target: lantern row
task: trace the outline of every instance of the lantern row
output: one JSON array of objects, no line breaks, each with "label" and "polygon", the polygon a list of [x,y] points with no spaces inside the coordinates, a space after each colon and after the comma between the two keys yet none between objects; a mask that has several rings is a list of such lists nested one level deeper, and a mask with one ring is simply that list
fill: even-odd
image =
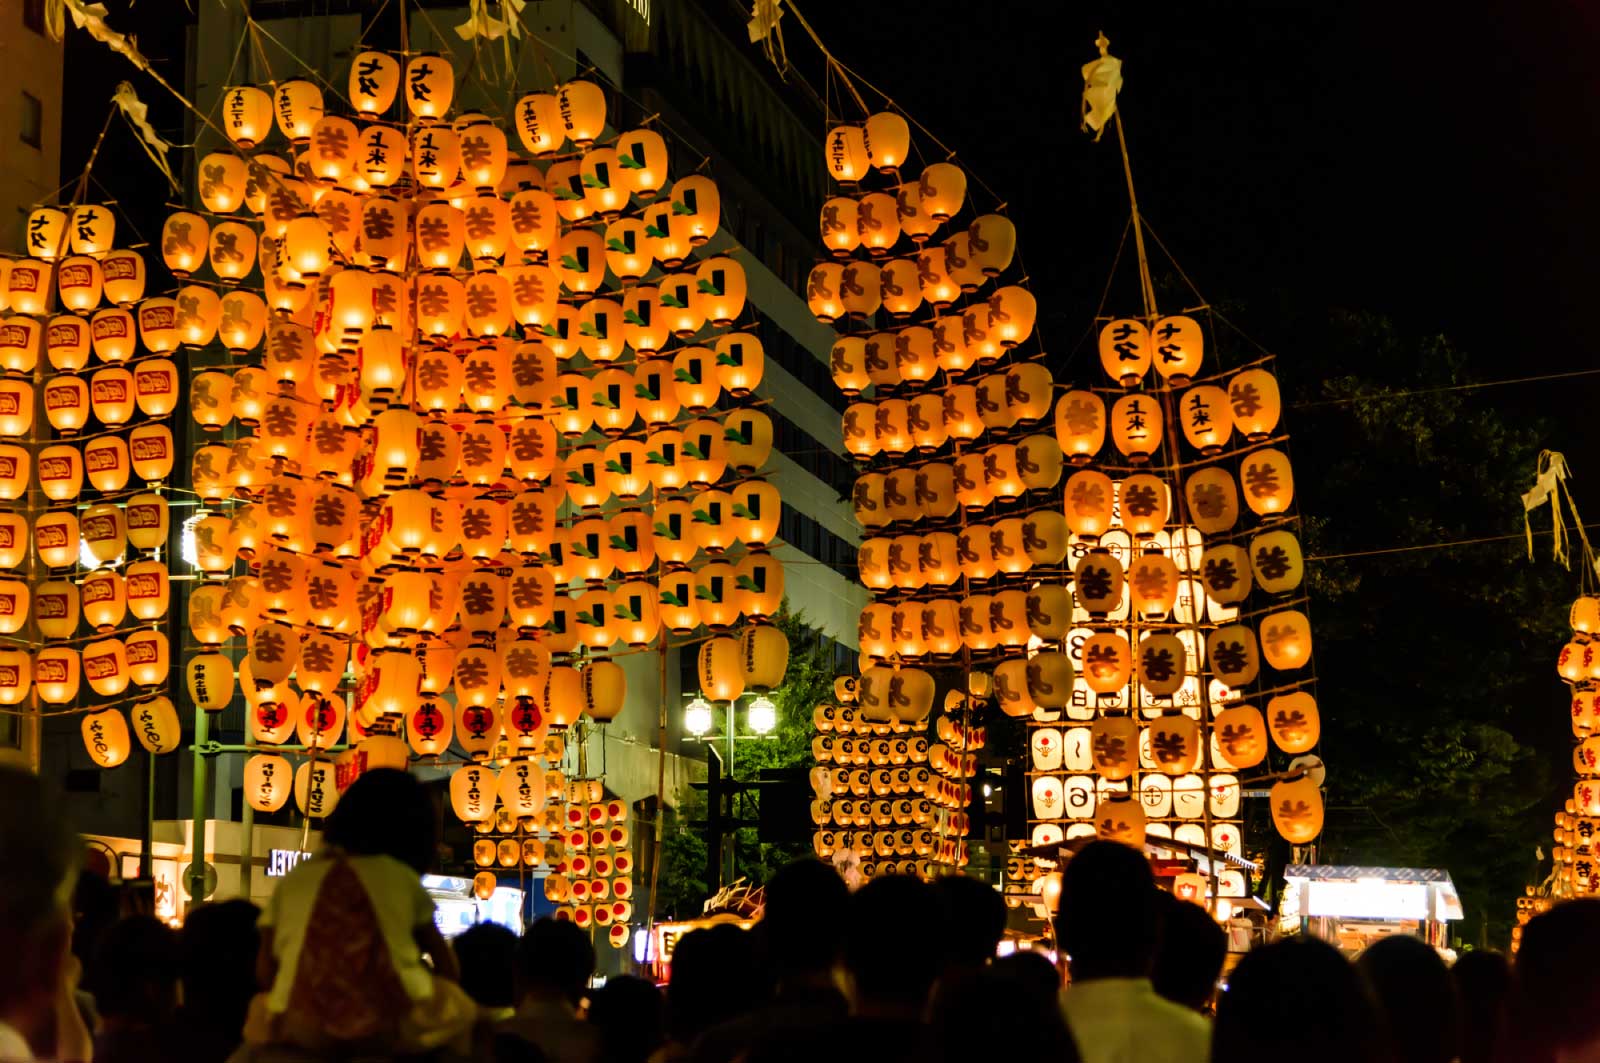
[{"label": "lantern row", "polygon": [[[860,683],[847,676],[835,681],[835,700],[814,708],[812,752],[816,765],[810,772],[814,850],[821,859],[837,859],[840,853],[853,853],[864,878],[887,874],[914,874],[929,878],[938,866],[962,866],[968,857],[963,839],[970,829],[971,785],[965,781],[975,772],[975,751],[958,752],[948,731],[923,734],[928,708],[907,708],[873,723],[860,713],[856,695],[867,682],[865,675]],[[948,729],[949,719],[940,715],[939,722]]]},{"label": "lantern row", "polygon": [[1600,820],[1600,741],[1593,736],[1600,721],[1600,701],[1596,692],[1600,668],[1600,598],[1585,595],[1575,599],[1568,616],[1573,635],[1561,649],[1557,662],[1557,673],[1569,686],[1570,720],[1574,739],[1573,768],[1575,779],[1572,796],[1554,816],[1552,857],[1555,865],[1552,895],[1558,897],[1584,896],[1600,890],[1600,869],[1597,865],[1594,835]]}]

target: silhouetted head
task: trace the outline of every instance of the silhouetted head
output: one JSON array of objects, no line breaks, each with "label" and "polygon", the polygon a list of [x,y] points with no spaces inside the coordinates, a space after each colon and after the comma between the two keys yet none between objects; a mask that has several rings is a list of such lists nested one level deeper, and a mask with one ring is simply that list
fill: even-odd
[{"label": "silhouetted head", "polygon": [[438,843],[438,810],[432,795],[417,779],[407,772],[394,769],[376,769],[363,773],[343,794],[324,825],[324,842],[354,855],[387,855],[403,862],[421,874],[426,873],[434,862]]},{"label": "silhouetted head", "polygon": [[1392,1063],[1382,1016],[1364,979],[1337,949],[1317,939],[1301,936],[1259,947],[1247,955],[1231,973],[1225,990],[1218,999],[1211,1057],[1216,1060],[1293,1060],[1297,1063]]},{"label": "silhouetted head", "polygon": [[[948,995],[941,991],[933,1019],[935,1039],[946,1060],[1033,1060],[1060,1063],[1078,1059],[1076,1047],[1064,1024],[1054,984],[1043,983],[1038,968],[1025,960],[1031,958],[1044,965],[1045,971],[1053,975],[1051,964],[1036,954],[1021,952],[950,984]],[[1020,959],[1021,963],[1004,962]]]},{"label": "silhouetted head", "polygon": [[257,925],[261,908],[248,900],[238,898],[225,901],[201,904],[187,913],[180,935],[182,958],[182,980],[186,1013],[214,1016],[225,1026],[236,1017],[241,1027],[250,999],[256,990],[255,964],[260,937]]},{"label": "silhouetted head", "polygon": [[873,879],[852,894],[842,960],[852,982],[853,1006],[857,1011],[884,1008],[903,1010],[922,1008],[947,959],[942,942],[946,916],[940,896],[932,886],[913,876],[893,875]]},{"label": "silhouetted head", "polygon": [[[1587,898],[1563,902],[1532,918],[1523,929],[1522,943],[1515,960],[1516,987],[1507,1038],[1524,1042],[1515,1055],[1532,1063],[1554,1058],[1600,1058],[1600,962],[1600,899]],[[1588,1050],[1595,1055],[1579,1055]]]},{"label": "silhouetted head", "polygon": [[1378,942],[1366,949],[1357,960],[1357,968],[1365,976],[1386,1019],[1395,1063],[1449,1063],[1458,1056],[1459,1008],[1455,986],[1446,965],[1434,949],[1418,939],[1406,936],[1394,936]]},{"label": "silhouetted head", "polygon": [[834,868],[814,859],[803,859],[784,866],[766,883],[763,919],[757,926],[767,968],[776,980],[828,972],[837,958],[845,924],[850,892]]},{"label": "silhouetted head", "polygon": [[589,936],[572,922],[542,917],[526,929],[516,953],[516,966],[519,994],[559,995],[575,1006],[582,998],[594,971],[595,955]]},{"label": "silhouetted head", "polygon": [[1142,852],[1117,842],[1092,841],[1067,862],[1063,871],[1057,931],[1063,947],[1070,957],[1073,978],[1078,981],[1112,977],[1141,977],[1149,975],[1159,932],[1159,899],[1148,860]]},{"label": "silhouetted head", "polygon": [[1151,972],[1152,987],[1162,997],[1198,1011],[1204,1011],[1213,997],[1227,952],[1227,936],[1206,909],[1162,892],[1158,904],[1163,910],[1160,938]]},{"label": "silhouetted head", "polygon": [[68,971],[72,930],[72,897],[81,854],[81,843],[60,812],[60,805],[35,776],[11,764],[0,766],[0,957],[0,1018],[29,1038],[41,1037],[47,1025],[53,1030],[53,1005]]},{"label": "silhouetted head", "polygon": [[182,963],[182,952],[177,932],[151,915],[127,916],[105,932],[97,947],[91,980],[88,985],[102,1018],[140,1025],[154,1024],[170,1018],[176,1010]]},{"label": "silhouetted head", "polygon": [[661,992],[652,982],[638,977],[623,975],[611,978],[592,995],[588,1009],[588,1022],[599,1031],[601,1043],[601,1063],[644,1063],[663,1041],[663,1000]]},{"label": "silhouetted head", "polygon": [[1457,991],[1461,1017],[1459,1042],[1461,1063],[1490,1063],[1504,1033],[1513,984],[1511,964],[1504,954],[1489,950],[1475,950],[1464,953],[1450,969]]},{"label": "silhouetted head", "polygon": [[1041,952],[1030,950],[1019,950],[1008,955],[995,959],[991,965],[996,971],[1028,991],[1054,1000],[1061,989],[1061,976],[1055,965]]},{"label": "silhouetted head", "polygon": [[519,938],[510,928],[492,922],[474,924],[453,939],[452,944],[460,969],[460,986],[480,1007],[503,1008],[514,1005],[514,986]]},{"label": "silhouetted head", "polygon": [[1004,934],[1007,918],[1005,903],[999,892],[979,879],[959,874],[944,876],[935,881],[935,887],[942,897],[948,918],[947,945],[949,951],[948,962],[952,967],[978,968],[994,958],[997,947]]},{"label": "silhouetted head", "polygon": [[691,1044],[703,1031],[751,1010],[759,998],[760,981],[751,935],[731,924],[721,924],[692,931],[678,940],[673,950],[670,978],[666,993],[666,1024],[671,1037],[681,1044]]}]

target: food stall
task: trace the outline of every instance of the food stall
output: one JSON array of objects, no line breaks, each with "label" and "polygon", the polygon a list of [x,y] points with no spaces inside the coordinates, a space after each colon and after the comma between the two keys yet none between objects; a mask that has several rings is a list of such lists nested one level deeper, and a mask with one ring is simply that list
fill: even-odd
[{"label": "food stall", "polygon": [[1400,934],[1417,937],[1443,952],[1449,949],[1449,923],[1464,917],[1460,899],[1449,873],[1441,869],[1366,867],[1338,865],[1293,865],[1285,870],[1286,887],[1280,907],[1280,932],[1308,931],[1353,956],[1384,937]]}]

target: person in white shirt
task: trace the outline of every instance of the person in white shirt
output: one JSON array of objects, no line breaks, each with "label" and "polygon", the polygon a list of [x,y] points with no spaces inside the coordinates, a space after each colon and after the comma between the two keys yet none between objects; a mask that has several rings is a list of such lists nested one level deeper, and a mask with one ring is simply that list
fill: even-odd
[{"label": "person in white shirt", "polygon": [[1208,1063],[1210,1056],[1210,1024],[1200,1014],[1159,997],[1151,986],[1150,973],[1159,937],[1159,900],[1147,858],[1138,850],[1114,841],[1092,841],[1064,866],[1057,931],[1063,950],[1068,954],[1071,983],[1063,992],[1063,1012],[1084,1063]]},{"label": "person in white shirt", "polygon": [[31,773],[9,764],[0,764],[0,955],[6,959],[0,966],[0,1061],[33,1060],[36,1056],[65,1061],[88,1061],[93,1047],[74,1000],[79,964],[70,953],[72,926],[70,901],[81,855],[80,842],[58,810],[60,805]]}]

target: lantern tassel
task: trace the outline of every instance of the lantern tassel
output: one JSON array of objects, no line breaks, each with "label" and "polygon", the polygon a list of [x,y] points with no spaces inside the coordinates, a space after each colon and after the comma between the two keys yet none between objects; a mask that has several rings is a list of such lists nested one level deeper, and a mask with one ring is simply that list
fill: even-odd
[{"label": "lantern tassel", "polygon": [[[1522,495],[1525,509],[1525,531],[1529,552],[1529,560],[1533,559],[1533,536],[1529,514],[1549,501],[1552,511],[1553,557],[1565,567],[1570,567],[1569,554],[1570,537],[1566,529],[1561,506],[1561,496],[1569,471],[1563,455],[1559,452],[1544,450],[1538,455],[1535,486]],[[1587,543],[1585,538],[1585,551],[1587,556]]]},{"label": "lantern tassel", "polygon": [[1086,132],[1093,129],[1095,141],[1099,140],[1116,111],[1116,98],[1122,86],[1121,61],[1108,53],[1109,41],[1102,32],[1096,39],[1099,57],[1082,67],[1083,84],[1081,129]]},{"label": "lantern tassel", "polygon": [[161,171],[175,192],[182,190],[174,176],[167,155],[172,145],[158,134],[148,120],[148,105],[140,99],[131,83],[123,80],[118,85],[111,99],[119,108],[134,131],[145,152]]},{"label": "lantern tassel", "polygon": [[95,39],[105,44],[113,51],[123,55],[139,69],[149,71],[149,62],[138,50],[132,38],[110,28],[104,19],[109,12],[102,3],[86,3],[82,0],[47,0],[46,27],[53,40],[61,41],[65,33],[65,15],[70,13],[75,27],[86,31]]},{"label": "lantern tassel", "polygon": [[521,38],[520,16],[527,0],[500,0],[500,18],[488,14],[488,0],[471,0],[467,21],[454,27],[457,34],[464,40],[479,38],[492,41],[506,38]]}]

